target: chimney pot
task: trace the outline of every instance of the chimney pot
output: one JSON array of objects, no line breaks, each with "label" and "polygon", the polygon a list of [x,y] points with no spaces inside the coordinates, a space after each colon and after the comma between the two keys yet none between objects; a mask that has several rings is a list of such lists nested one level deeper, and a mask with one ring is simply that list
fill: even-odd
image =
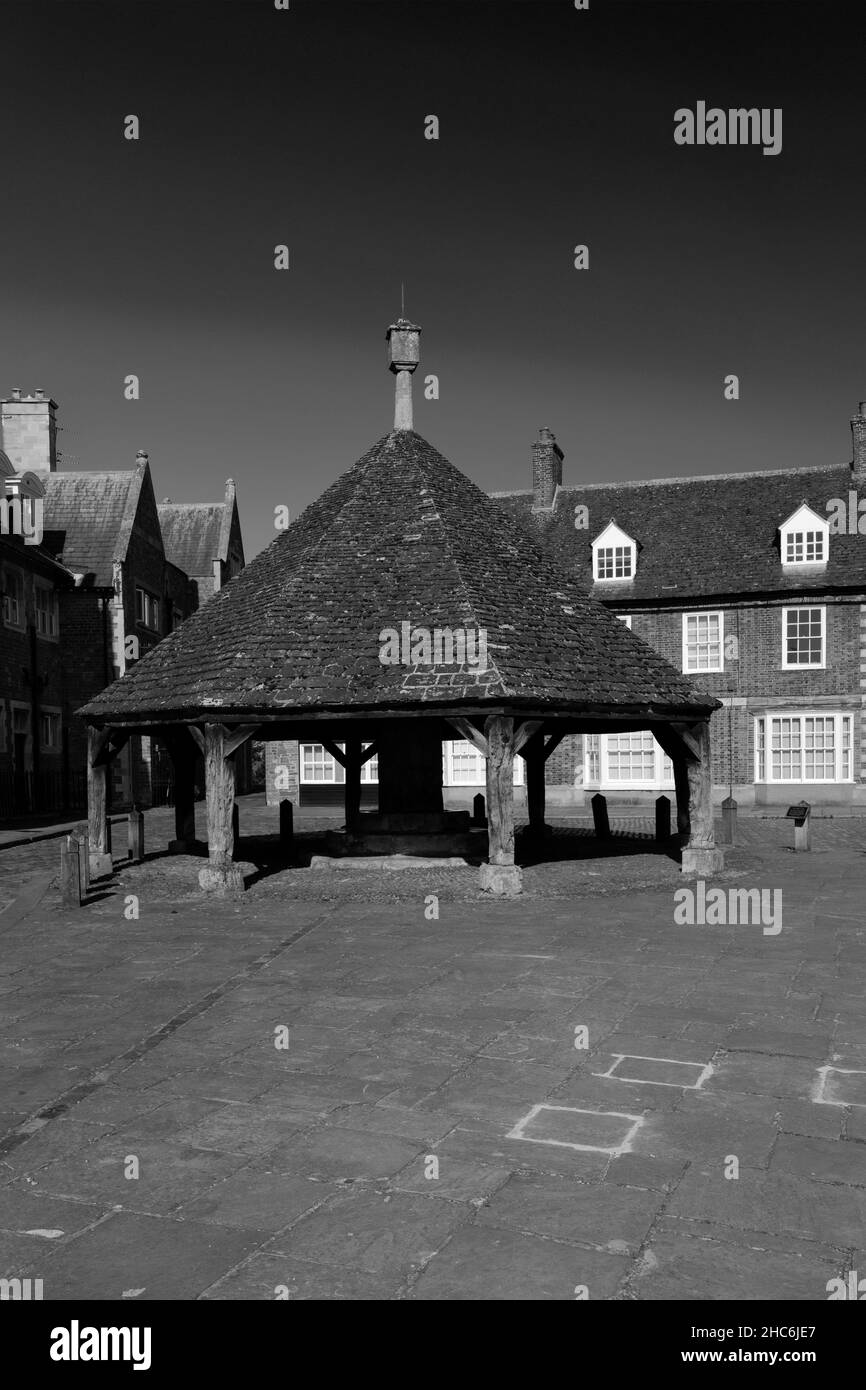
[{"label": "chimney pot", "polygon": [[17,401],[21,399],[22,392],[20,387],[15,387],[12,391],[12,398]]}]

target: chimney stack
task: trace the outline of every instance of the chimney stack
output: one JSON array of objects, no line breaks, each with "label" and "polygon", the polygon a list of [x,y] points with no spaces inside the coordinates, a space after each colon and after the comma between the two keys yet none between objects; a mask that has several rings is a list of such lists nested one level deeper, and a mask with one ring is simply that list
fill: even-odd
[{"label": "chimney stack", "polygon": [[546,426],[539,429],[539,439],[532,444],[533,462],[533,511],[552,508],[557,488],[562,485],[562,468],[563,452],[556,442],[555,436]]},{"label": "chimney stack", "polygon": [[18,472],[53,473],[57,467],[57,428],[56,419],[57,403],[40,388],[31,396],[22,395],[21,389],[15,387],[10,397],[0,401],[0,443]]},{"label": "chimney stack", "polygon": [[387,333],[389,369],[396,375],[394,430],[413,430],[413,418],[411,378],[420,360],[420,327],[402,317],[388,328]]},{"label": "chimney stack", "polygon": [[851,418],[850,422],[852,431],[853,449],[851,468],[852,474],[866,482],[866,402],[860,402],[857,415]]}]

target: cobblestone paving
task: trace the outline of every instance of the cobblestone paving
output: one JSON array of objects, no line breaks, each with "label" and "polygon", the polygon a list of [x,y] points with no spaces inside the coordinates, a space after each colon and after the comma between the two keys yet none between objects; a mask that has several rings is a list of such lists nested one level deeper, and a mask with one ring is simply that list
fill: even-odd
[{"label": "cobblestone paving", "polygon": [[[301,900],[290,891],[291,873],[261,880],[239,903],[172,896],[150,865],[129,869],[79,913],[61,911],[54,889],[23,919],[0,925],[0,1277],[42,1277],[46,1298],[572,1299],[584,1287],[591,1299],[825,1299],[828,1279],[866,1266],[866,943],[862,820],[817,822],[811,855],[791,855],[789,825],[743,819],[728,886],[783,891],[782,931],[772,936],[756,924],[676,926],[673,913],[679,874],[636,893],[621,878],[650,855],[535,867],[540,892],[509,904],[440,899],[438,919],[425,916],[425,883],[375,889],[380,899]],[[12,896],[29,875],[51,872],[60,853],[58,841],[0,853],[0,890]],[[572,873],[572,895],[542,897],[545,876]],[[585,892],[588,872],[599,872],[612,891]],[[136,893],[140,916],[126,917]]]}]

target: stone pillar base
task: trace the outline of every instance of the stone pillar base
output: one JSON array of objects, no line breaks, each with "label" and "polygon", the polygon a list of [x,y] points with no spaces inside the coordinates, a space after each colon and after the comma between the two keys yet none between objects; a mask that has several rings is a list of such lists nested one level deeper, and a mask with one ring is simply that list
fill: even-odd
[{"label": "stone pillar base", "polygon": [[218,864],[211,863],[199,870],[199,883],[201,888],[218,896],[240,896],[245,892],[243,871],[235,864]]},{"label": "stone pillar base", "polygon": [[480,892],[498,897],[511,898],[519,895],[522,891],[522,871],[518,866],[483,863],[480,867],[479,874]]},{"label": "stone pillar base", "polygon": [[91,852],[89,856],[89,875],[91,880],[106,876],[110,876],[113,872],[113,861],[110,853],[106,854],[95,852]]},{"label": "stone pillar base", "polygon": [[708,876],[721,872],[724,867],[724,851],[718,847],[686,847],[682,848],[681,870],[683,874],[698,874],[702,876]]}]

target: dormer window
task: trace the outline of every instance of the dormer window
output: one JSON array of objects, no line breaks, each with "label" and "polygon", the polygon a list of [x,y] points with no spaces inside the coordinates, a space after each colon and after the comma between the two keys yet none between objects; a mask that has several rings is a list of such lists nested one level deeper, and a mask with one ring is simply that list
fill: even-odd
[{"label": "dormer window", "polygon": [[626,582],[633,579],[636,571],[636,542],[611,521],[593,543],[593,577],[596,582]]},{"label": "dormer window", "polygon": [[780,539],[781,559],[783,567],[821,567],[827,564],[829,553],[829,522],[804,503],[780,526]]}]

